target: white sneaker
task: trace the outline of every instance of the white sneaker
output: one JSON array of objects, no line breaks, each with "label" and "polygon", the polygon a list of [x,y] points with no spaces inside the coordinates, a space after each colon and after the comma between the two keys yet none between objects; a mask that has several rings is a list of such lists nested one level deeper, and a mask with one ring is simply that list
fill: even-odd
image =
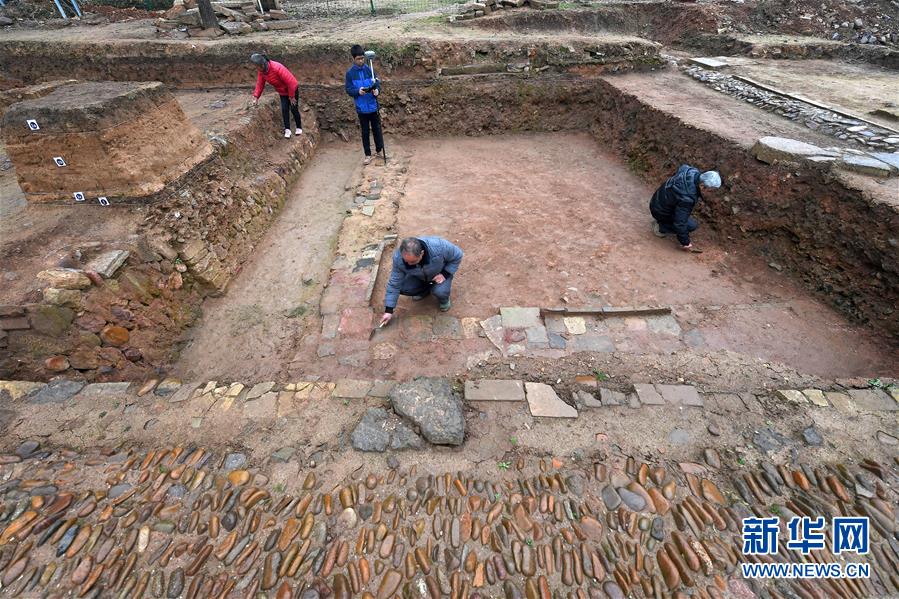
[{"label": "white sneaker", "polygon": [[286,138],[290,138],[291,136],[291,132],[289,129],[285,129],[284,132],[284,137]]},{"label": "white sneaker", "polygon": [[303,132],[301,128],[296,128],[295,131],[295,135],[299,135],[298,136],[303,134]]}]

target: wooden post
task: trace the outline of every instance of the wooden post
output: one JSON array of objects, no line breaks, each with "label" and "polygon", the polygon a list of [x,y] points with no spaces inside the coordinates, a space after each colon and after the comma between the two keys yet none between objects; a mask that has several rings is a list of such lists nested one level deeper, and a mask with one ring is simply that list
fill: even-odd
[{"label": "wooden post", "polygon": [[218,28],[218,22],[211,4],[211,0],[198,0],[198,6],[202,25],[204,29]]}]

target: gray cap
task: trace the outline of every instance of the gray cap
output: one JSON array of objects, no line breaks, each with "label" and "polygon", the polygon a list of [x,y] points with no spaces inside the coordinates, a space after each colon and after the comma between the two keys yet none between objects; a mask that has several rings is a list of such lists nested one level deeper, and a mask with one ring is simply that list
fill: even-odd
[{"label": "gray cap", "polygon": [[709,188],[720,188],[722,181],[720,175],[717,171],[706,171],[700,175],[699,179],[701,184]]}]

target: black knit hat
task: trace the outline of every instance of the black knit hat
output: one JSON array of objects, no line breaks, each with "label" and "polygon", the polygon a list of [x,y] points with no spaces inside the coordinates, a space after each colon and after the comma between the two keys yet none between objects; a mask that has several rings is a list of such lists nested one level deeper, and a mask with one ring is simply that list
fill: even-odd
[{"label": "black knit hat", "polygon": [[364,50],[362,46],[357,44],[356,44],[351,47],[351,56],[354,58],[360,56],[364,56]]}]

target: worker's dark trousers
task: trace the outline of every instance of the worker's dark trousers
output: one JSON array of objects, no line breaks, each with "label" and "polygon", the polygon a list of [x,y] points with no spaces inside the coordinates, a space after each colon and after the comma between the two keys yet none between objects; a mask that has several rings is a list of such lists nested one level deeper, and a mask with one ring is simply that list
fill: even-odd
[{"label": "worker's dark trousers", "polygon": [[[659,224],[659,231],[664,234],[675,234],[676,232],[673,225],[673,216],[668,216],[660,215],[650,207],[650,210],[653,217]],[[694,232],[698,227],[698,222],[690,216],[687,222],[687,228],[688,232]]]},{"label": "worker's dark trousers", "polygon": [[365,156],[371,156],[370,137],[370,129],[374,136],[376,153],[380,153],[383,148],[383,137],[380,118],[377,112],[371,113],[357,113],[361,127],[362,142]]},{"label": "worker's dark trousers", "polygon": [[440,303],[444,303],[449,299],[451,292],[452,280],[452,276],[446,278],[444,282],[439,284],[430,284],[418,279],[408,279],[404,282],[403,287],[400,291],[401,295],[414,296],[424,296],[432,294],[437,298]]},{"label": "worker's dark trousers", "polygon": [[290,129],[290,114],[292,114],[296,123],[296,129],[302,129],[301,116],[298,108],[299,102],[299,92],[298,87],[295,93],[296,105],[292,104],[289,96],[280,96],[282,117],[285,131],[286,130]]}]

